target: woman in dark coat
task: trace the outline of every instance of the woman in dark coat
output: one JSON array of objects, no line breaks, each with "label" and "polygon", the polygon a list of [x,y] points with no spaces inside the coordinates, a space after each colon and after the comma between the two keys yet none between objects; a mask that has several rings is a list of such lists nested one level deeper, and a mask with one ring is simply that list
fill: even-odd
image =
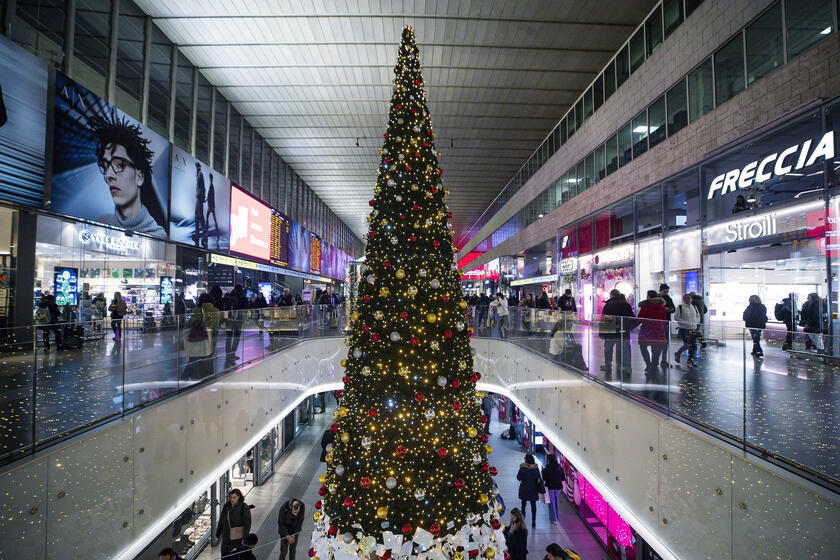
[{"label": "woman in dark coat", "polygon": [[548,461],[547,465],[542,471],[542,476],[550,499],[549,510],[551,523],[555,523],[559,522],[559,505],[563,492],[563,487],[565,479],[564,471],[558,462],[555,454],[551,453],[548,457]]},{"label": "woman in dark coat", "polygon": [[[227,555],[235,551],[242,543],[242,539],[250,533],[251,525],[251,520],[250,507],[244,502],[244,498],[240,489],[234,488],[229,493],[229,501],[224,505],[220,514],[218,527],[216,531],[216,537],[221,539],[221,555],[223,558]],[[237,529],[241,528],[242,537],[235,539],[231,539],[231,528]]]},{"label": "woman in dark coat", "polygon": [[527,539],[528,533],[522,512],[517,508],[512,508],[510,515],[510,521],[509,526],[504,529],[507,551],[511,560],[526,560],[527,556]]},{"label": "woman in dark coat", "polygon": [[751,355],[759,359],[763,358],[763,350],[760,344],[763,329],[765,329],[768,321],[766,307],[762,304],[758,295],[751,295],[749,298],[749,303],[742,316],[746,326],[750,331],[753,342],[753,346]]},{"label": "woman in dark coat", "polygon": [[334,443],[335,437],[335,433],[328,427],[322,434],[321,442],[322,452],[320,458],[320,462],[326,462],[327,446]]},{"label": "woman in dark coat", "polygon": [[804,326],[804,332],[808,333],[806,341],[806,349],[814,348],[819,352],[824,352],[824,346],[821,333],[823,332],[823,307],[822,302],[817,293],[810,293],[806,301],[802,307],[800,317],[800,326]]},{"label": "woman in dark coat", "polygon": [[539,469],[535,462],[534,456],[529,453],[525,455],[525,462],[520,464],[520,468],[516,479],[520,481],[519,492],[519,498],[521,501],[521,511],[524,521],[526,509],[526,502],[531,502],[532,520],[532,527],[535,527],[536,507],[536,502],[538,499],[538,483],[541,479]]}]

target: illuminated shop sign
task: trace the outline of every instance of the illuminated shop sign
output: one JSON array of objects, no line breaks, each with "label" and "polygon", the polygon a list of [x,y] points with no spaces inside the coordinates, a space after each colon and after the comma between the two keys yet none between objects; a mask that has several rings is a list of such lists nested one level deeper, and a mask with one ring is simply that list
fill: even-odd
[{"label": "illuminated shop sign", "polygon": [[577,271],[577,258],[570,258],[562,259],[559,264],[559,274],[569,274],[573,273]]},{"label": "illuminated shop sign", "polygon": [[[745,242],[758,240],[782,234],[806,234],[810,237],[819,236],[818,226],[811,222],[825,217],[825,206],[823,201],[815,201],[810,203],[780,210],[718,224],[705,228],[703,232],[704,241],[707,246],[739,242]],[[820,231],[824,231],[824,226],[820,226]]]},{"label": "illuminated shop sign", "polygon": [[97,246],[97,248],[105,248],[117,252],[136,252],[141,250],[141,240],[128,238],[124,236],[113,236],[100,233],[92,232],[88,230],[83,230],[79,233],[82,244],[87,245],[91,244]]},{"label": "illuminated shop sign", "polygon": [[[717,195],[721,196],[739,189],[748,189],[755,183],[762,183],[788,174],[795,170],[799,170],[812,165],[821,158],[825,160],[833,158],[835,154],[834,145],[834,134],[832,130],[823,135],[821,139],[817,141],[809,139],[800,144],[793,145],[780,152],[774,152],[760,160],[753,161],[739,169],[733,169],[717,176],[713,179],[709,187],[707,199],[711,199]],[[811,147],[814,143],[816,144],[812,151]]]},{"label": "illuminated shop sign", "polygon": [[558,277],[557,274],[552,274],[532,278],[522,279],[515,280],[510,282],[510,286],[515,286],[531,284],[543,283],[548,282],[552,282],[556,281]]},{"label": "illuminated shop sign", "polygon": [[243,259],[212,253],[210,257],[210,263],[232,266],[245,269],[256,270],[273,273],[302,278],[310,280],[328,283],[332,282],[332,278],[327,278],[317,275],[309,274],[278,267],[261,263],[257,263]]},{"label": "illuminated shop sign", "polygon": [[631,243],[614,247],[595,253],[595,265],[605,265],[611,263],[615,263],[632,261],[634,258],[634,247]]}]

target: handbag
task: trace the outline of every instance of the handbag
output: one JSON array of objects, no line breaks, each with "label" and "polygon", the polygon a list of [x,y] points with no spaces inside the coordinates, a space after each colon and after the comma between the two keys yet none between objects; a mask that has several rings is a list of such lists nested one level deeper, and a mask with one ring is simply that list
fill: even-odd
[{"label": "handbag", "polygon": [[536,482],[537,489],[537,493],[541,495],[546,493],[546,489],[543,480],[539,477]]},{"label": "handbag", "polygon": [[190,358],[195,357],[205,357],[211,355],[213,348],[211,337],[205,323],[204,312],[202,308],[201,313],[201,318],[199,322],[188,329],[184,336],[183,344],[185,355]]},{"label": "handbag", "polygon": [[239,526],[235,527],[231,526],[230,517],[230,509],[228,509],[227,516],[230,532],[229,531],[230,540],[233,541],[242,540],[244,537],[244,526]]}]

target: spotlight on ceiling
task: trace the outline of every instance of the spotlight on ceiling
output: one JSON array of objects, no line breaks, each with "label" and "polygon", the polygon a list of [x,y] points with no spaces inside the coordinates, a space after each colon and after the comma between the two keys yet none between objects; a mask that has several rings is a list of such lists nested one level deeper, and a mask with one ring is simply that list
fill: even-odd
[{"label": "spotlight on ceiling", "polygon": [[358,137],[356,140],[356,144],[354,144],[358,147],[360,146],[359,139]]}]

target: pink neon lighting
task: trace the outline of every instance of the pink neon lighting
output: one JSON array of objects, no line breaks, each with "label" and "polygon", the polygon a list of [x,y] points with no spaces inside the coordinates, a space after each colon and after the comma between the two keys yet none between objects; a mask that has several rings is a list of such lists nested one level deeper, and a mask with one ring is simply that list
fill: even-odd
[{"label": "pink neon lighting", "polygon": [[609,533],[613,535],[622,547],[633,546],[632,533],[630,526],[608,503],[603,497],[585,478],[578,470],[577,474],[580,491],[583,500],[601,522],[607,529]]}]

